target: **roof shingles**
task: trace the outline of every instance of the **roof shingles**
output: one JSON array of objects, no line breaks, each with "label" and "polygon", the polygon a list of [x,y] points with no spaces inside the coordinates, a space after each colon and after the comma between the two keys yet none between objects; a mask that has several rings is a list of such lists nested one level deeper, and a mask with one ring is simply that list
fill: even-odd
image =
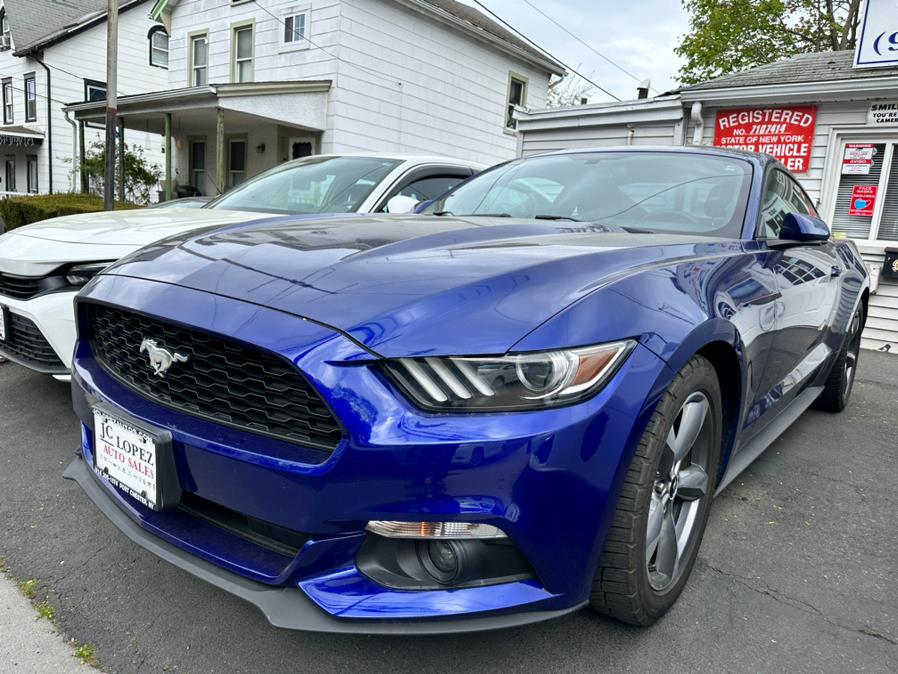
[{"label": "roof shingles", "polygon": [[769,64],[756,67],[740,72],[715,78],[695,85],[684,87],[680,91],[697,91],[782,84],[795,84],[807,82],[819,82],[898,76],[898,68],[857,69],[853,67],[854,50],[841,51],[801,54]]}]

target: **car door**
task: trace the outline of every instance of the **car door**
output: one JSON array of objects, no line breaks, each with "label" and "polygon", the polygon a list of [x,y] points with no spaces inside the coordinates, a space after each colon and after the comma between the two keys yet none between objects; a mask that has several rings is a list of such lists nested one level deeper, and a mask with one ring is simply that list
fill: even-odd
[{"label": "car door", "polygon": [[371,211],[380,213],[387,212],[387,205],[391,199],[397,196],[407,197],[420,202],[435,199],[473,175],[475,171],[469,167],[448,165],[430,165],[411,169],[393,183]]},{"label": "car door", "polygon": [[838,345],[832,343],[833,333],[831,329],[838,309],[841,289],[839,277],[843,272],[843,263],[832,241],[787,244],[779,240],[779,233],[786,215],[793,213],[817,216],[816,209],[798,182],[781,168],[773,168],[768,174],[765,185],[758,239],[769,247],[774,256],[773,266],[779,292],[776,308],[775,331],[765,373],[765,384],[775,407],[784,406],[809,383],[812,375]]}]

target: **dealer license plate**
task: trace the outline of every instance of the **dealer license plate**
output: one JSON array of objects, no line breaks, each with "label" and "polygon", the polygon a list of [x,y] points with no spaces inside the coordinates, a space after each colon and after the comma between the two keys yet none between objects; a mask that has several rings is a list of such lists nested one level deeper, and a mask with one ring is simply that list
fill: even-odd
[{"label": "dealer license plate", "polygon": [[153,509],[158,509],[159,493],[157,462],[157,439],[153,435],[115,417],[102,409],[94,409],[94,446],[95,468],[98,474],[142,504]]},{"label": "dealer license plate", "polygon": [[6,341],[7,337],[7,310],[5,306],[0,305],[0,341]]}]

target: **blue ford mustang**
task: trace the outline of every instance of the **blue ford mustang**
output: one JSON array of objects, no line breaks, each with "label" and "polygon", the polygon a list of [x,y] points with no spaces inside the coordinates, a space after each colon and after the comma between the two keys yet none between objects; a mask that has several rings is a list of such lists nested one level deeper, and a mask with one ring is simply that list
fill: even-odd
[{"label": "blue ford mustang", "polygon": [[587,606],[630,623],[649,624],[664,614],[682,591],[694,563],[714,496],[811,405],[837,412],[849,402],[870,284],[853,243],[833,239],[798,182],[771,157],[709,149],[623,148],[548,154],[501,165],[455,189],[420,215],[244,225],[187,235],[148,247],[99,275],[80,295],[73,388],[83,433],[79,456],[66,471],[127,536],[176,565],[259,606],[275,626],[322,631],[424,633],[489,629],[551,618]]}]

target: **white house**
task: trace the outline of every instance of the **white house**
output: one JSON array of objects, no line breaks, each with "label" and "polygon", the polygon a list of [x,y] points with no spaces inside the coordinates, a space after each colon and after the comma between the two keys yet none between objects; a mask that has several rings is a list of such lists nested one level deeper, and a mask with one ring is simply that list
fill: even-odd
[{"label": "white house", "polygon": [[[78,125],[62,110],[68,102],[105,99],[106,59],[106,0],[0,0],[0,81],[2,96],[2,123],[0,127],[0,193],[39,193],[75,191],[80,188],[77,168],[80,146]],[[168,73],[165,69],[151,66],[148,35],[155,22],[148,17],[148,0],[131,0],[121,2],[119,62],[119,93],[127,94],[167,87]],[[161,144],[158,135],[134,130],[127,132],[126,142],[143,146],[151,163],[162,164]],[[83,128],[85,146],[103,135],[102,128],[95,125]]]},{"label": "white house", "polygon": [[[165,133],[172,146],[169,178],[202,194],[215,195],[260,171],[290,159],[314,153],[387,152],[442,154],[491,164],[515,156],[517,140],[512,113],[516,105],[543,106],[551,76],[564,74],[561,65],[477,11],[454,0],[156,0],[150,15],[162,23],[167,38],[168,82],[148,93],[119,98],[119,112],[127,128]],[[69,108],[81,122],[96,122],[103,117],[103,102],[76,104]]]}]

